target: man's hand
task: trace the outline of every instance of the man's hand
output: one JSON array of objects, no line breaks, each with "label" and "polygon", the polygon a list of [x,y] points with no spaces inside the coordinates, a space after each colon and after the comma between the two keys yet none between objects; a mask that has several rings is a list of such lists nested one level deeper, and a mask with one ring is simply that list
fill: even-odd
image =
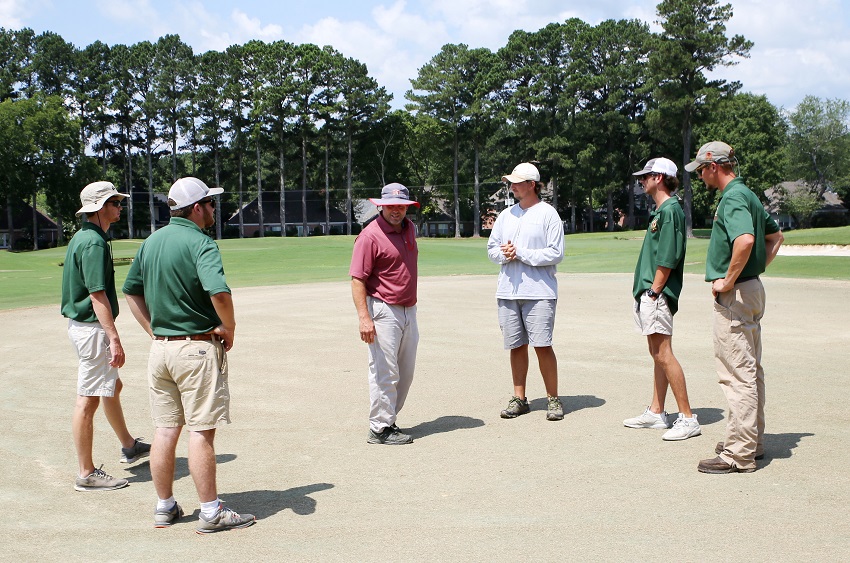
[{"label": "man's hand", "polygon": [[114,338],[110,338],[110,342],[109,347],[111,355],[109,365],[116,368],[122,368],[125,362],[125,353],[122,345],[117,336]]},{"label": "man's hand", "polygon": [[715,298],[719,293],[724,293],[733,289],[735,284],[727,284],[727,278],[720,278],[712,282],[712,293]]},{"label": "man's hand", "polygon": [[366,317],[360,317],[359,324],[360,337],[363,342],[370,344],[374,342],[376,333],[373,320],[368,316]]},{"label": "man's hand", "polygon": [[507,243],[500,246],[501,251],[507,262],[516,259],[516,248],[509,239]]},{"label": "man's hand", "polygon": [[235,335],[235,328],[229,329],[223,325],[218,325],[213,331],[214,334],[218,336],[222,343],[226,351],[230,351],[233,346]]}]

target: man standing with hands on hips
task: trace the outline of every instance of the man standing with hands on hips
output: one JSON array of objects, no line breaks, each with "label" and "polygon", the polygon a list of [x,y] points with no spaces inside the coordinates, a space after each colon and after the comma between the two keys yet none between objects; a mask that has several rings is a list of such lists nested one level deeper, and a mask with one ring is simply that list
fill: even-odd
[{"label": "man standing with hands on hips", "polygon": [[725,437],[715,448],[717,457],[700,461],[698,467],[699,472],[719,474],[756,471],[756,461],[764,455],[764,428],[765,382],[761,359],[762,350],[760,322],[765,310],[765,290],[759,278],[776,255],[784,239],[779,227],[766,211],[756,195],[738,178],[734,168],[738,163],[734,149],[726,143],[715,141],[702,145],[695,160],[684,167],[687,171],[697,173],[709,189],[720,189],[721,195],[714,219],[706,262],[706,281],[710,282],[715,301],[713,323],[715,362],[720,384],[728,403],[728,418]]},{"label": "man standing with hands on hips", "polygon": [[176,181],[167,194],[171,217],[169,225],[154,232],[141,246],[129,271],[123,289],[134,317],[153,339],[148,360],[148,372],[151,410],[156,429],[151,455],[151,473],[158,499],[154,515],[154,527],[167,528],[185,514],[173,495],[175,451],[183,426],[189,430],[189,468],[200,502],[198,533],[211,533],[250,526],[256,521],[252,514],[239,514],[222,504],[217,491],[214,440],[217,428],[230,422],[227,351],[234,345],[235,320],[232,296],[225,279],[219,248],[202,230],[214,224],[215,196],[223,192],[223,188],[210,188],[198,178],[186,177]]},{"label": "man standing with hands on hips", "polygon": [[402,432],[396,424],[397,413],[402,409],[413,379],[419,335],[416,314],[418,269],[418,253],[415,224],[405,216],[409,206],[420,206],[410,199],[408,189],[400,183],[391,183],[382,188],[380,199],[369,198],[371,202],[380,208],[379,215],[356,237],[350,268],[352,296],[358,314],[360,339],[367,344],[369,353],[370,428],[366,442],[371,444],[400,445],[412,443],[412,437]]},{"label": "man standing with hands on hips", "polygon": [[513,394],[506,409],[501,412],[501,417],[509,419],[530,412],[530,407],[526,394],[526,383],[529,364],[528,346],[534,347],[547,395],[547,421],[563,420],[563,407],[558,395],[558,371],[557,360],[552,345],[558,287],[556,276],[557,266],[564,258],[564,239],[563,224],[556,210],[540,198],[541,183],[538,168],[527,162],[516,165],[511,174],[502,177],[518,202],[502,211],[494,224],[488,242],[488,255],[491,261],[501,265],[496,292],[499,324],[503,335],[504,348],[510,351],[510,361],[513,384]]}]

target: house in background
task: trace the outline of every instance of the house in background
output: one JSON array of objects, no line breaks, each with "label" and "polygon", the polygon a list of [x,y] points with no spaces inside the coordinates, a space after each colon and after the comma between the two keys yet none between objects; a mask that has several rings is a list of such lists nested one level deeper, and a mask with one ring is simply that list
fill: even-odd
[{"label": "house in background", "polygon": [[[324,194],[308,190],[306,199],[307,217],[307,233],[303,233],[302,194],[300,190],[285,191],[285,226],[288,235],[307,236],[318,234],[345,234],[346,218],[344,213],[331,204],[329,211],[329,223],[326,225]],[[280,235],[283,226],[280,219],[280,207],[279,192],[268,191],[263,193],[263,222],[265,231]],[[257,237],[260,233],[258,200],[255,198],[242,207],[242,237]],[[225,222],[227,228],[237,233],[240,225],[238,208]]]},{"label": "house in background", "polygon": [[[20,199],[12,201],[12,224],[14,228],[15,250],[27,248],[32,248],[34,211],[31,205]],[[59,229],[57,223],[47,216],[35,209],[36,222],[38,235],[38,248],[46,248],[56,246],[59,236]],[[5,200],[0,207],[0,249],[9,249],[12,238],[9,227],[9,215]]]},{"label": "house in background", "polygon": [[[781,207],[782,201],[786,194],[790,195],[795,193],[799,190],[808,190],[809,186],[805,182],[799,181],[783,182],[772,188],[765,190],[766,203],[765,208],[783,230],[790,230],[798,227],[794,218],[782,211]],[[824,201],[823,206],[814,213],[811,219],[812,226],[840,226],[847,225],[850,220],[850,212],[836,193],[827,190],[823,196]]]}]

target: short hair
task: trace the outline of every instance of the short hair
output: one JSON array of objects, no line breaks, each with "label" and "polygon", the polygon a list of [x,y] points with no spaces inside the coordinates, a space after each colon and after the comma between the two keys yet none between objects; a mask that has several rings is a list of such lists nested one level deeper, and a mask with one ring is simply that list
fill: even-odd
[{"label": "short hair", "polygon": [[193,204],[174,210],[170,210],[170,216],[173,217],[188,218],[191,214],[194,206],[194,202]]},{"label": "short hair", "polygon": [[677,177],[664,174],[661,174],[663,183],[666,188],[672,193],[676,191],[679,187],[680,183]]}]

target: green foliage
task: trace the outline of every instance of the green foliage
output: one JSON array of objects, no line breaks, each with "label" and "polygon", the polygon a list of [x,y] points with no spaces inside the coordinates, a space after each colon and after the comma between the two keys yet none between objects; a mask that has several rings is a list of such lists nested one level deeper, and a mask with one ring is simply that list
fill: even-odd
[{"label": "green foliage", "polygon": [[802,228],[808,228],[811,224],[811,219],[815,212],[823,206],[823,200],[817,194],[805,189],[799,189],[790,194],[783,190],[780,206],[781,210],[795,219],[796,223]]},{"label": "green foliage", "polygon": [[845,195],[849,195],[847,189],[850,185],[850,102],[842,100],[825,100],[812,96],[806,96],[793,112],[788,113],[789,137],[788,150],[789,170],[793,178],[806,180],[810,184],[817,195],[821,196],[828,188],[836,188]]}]

